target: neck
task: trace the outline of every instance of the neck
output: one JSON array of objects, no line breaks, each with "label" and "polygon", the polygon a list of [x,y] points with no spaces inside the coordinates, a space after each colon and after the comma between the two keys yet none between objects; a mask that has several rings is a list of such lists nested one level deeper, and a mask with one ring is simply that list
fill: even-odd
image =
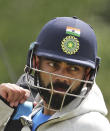
[{"label": "neck", "polygon": [[43,114],[48,115],[52,115],[57,111],[55,111],[51,109],[45,108],[48,107],[48,103],[47,105],[45,101],[44,102],[44,109]]}]

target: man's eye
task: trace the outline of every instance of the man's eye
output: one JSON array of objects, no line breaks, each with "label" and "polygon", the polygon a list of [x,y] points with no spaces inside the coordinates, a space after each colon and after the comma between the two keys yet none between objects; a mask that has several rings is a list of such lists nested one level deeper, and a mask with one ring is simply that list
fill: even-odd
[{"label": "man's eye", "polygon": [[49,63],[49,66],[54,67],[54,63]]},{"label": "man's eye", "polygon": [[55,70],[59,69],[59,65],[55,62],[49,62],[49,65],[51,69],[55,71]]},{"label": "man's eye", "polygon": [[79,67],[74,66],[70,67],[70,70],[73,71],[78,71],[80,69],[78,68]]},{"label": "man's eye", "polygon": [[71,69],[70,67],[71,71],[75,71],[75,67],[71,67]]}]

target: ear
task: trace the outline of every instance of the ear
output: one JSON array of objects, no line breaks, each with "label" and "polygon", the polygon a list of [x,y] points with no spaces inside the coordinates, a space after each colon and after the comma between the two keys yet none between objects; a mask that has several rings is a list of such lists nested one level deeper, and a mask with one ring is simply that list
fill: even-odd
[{"label": "ear", "polygon": [[37,56],[33,56],[33,68],[35,68],[39,69],[39,57]]}]

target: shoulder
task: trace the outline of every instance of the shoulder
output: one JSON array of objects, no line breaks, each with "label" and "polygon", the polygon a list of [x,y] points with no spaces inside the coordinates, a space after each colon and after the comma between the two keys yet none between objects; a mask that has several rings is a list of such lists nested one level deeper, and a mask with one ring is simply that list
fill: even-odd
[{"label": "shoulder", "polygon": [[75,124],[76,122],[76,126],[78,129],[76,130],[81,131],[79,130],[84,131],[105,131],[106,128],[106,131],[110,131],[110,124],[106,117],[101,114],[97,112],[89,112],[91,113],[87,113],[80,116],[76,117]]},{"label": "shoulder", "polygon": [[[105,131],[110,131],[110,125],[108,120],[104,116],[97,112],[88,112],[90,113],[83,114],[75,117],[75,116],[71,118],[67,119],[65,119],[61,118],[60,121],[61,120],[59,123],[57,119],[56,119],[52,124],[50,120],[50,125],[48,126],[49,123],[48,122],[42,125],[41,128],[41,129],[45,129],[45,131],[51,131],[55,130],[59,131],[63,130],[64,131],[103,131],[107,130]],[[61,119],[62,119],[64,119],[62,120]]]}]

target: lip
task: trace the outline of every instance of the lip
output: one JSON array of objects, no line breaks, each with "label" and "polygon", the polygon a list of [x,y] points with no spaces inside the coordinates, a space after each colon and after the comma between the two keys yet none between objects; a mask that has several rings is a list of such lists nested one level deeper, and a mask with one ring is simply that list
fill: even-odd
[{"label": "lip", "polygon": [[63,88],[56,88],[55,87],[54,92],[59,92],[63,93],[67,91]]}]

